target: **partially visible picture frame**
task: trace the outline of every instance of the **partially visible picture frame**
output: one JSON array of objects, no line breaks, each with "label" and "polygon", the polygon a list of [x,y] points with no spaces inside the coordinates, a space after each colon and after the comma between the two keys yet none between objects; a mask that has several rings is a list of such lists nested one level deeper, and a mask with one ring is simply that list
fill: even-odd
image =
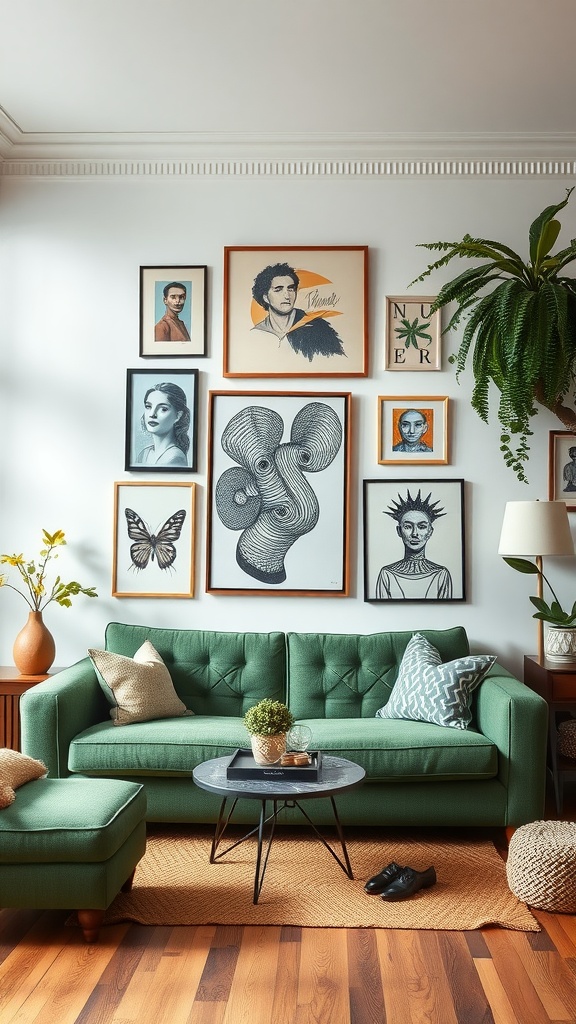
[{"label": "partially visible picture frame", "polygon": [[567,511],[576,511],[576,435],[570,431],[560,430],[549,431],[549,453],[548,464],[549,500],[565,502]]},{"label": "partially visible picture frame", "polygon": [[440,309],[431,315],[430,310],[436,296],[386,296],[386,323],[385,368],[392,371],[441,371],[441,322]]},{"label": "partially visible picture frame", "polygon": [[203,265],[193,266],[140,266],[140,346],[139,353],[141,357],[205,357],[207,353],[206,345],[207,333],[207,267]]},{"label": "partially visible picture frame", "polygon": [[224,251],[224,340],[223,377],[360,377],[368,374],[368,246],[227,246]]},{"label": "partially visible picture frame", "polygon": [[112,597],[192,598],[194,594],[195,510],[195,484],[190,482],[175,482],[167,483],[123,481],[114,483],[114,521]]},{"label": "partially visible picture frame", "polygon": [[426,479],[414,477],[410,479],[372,479],[363,481],[364,573],[364,601],[369,602],[397,601],[416,602],[464,601],[466,597],[466,572],[464,516],[464,481],[460,479]]},{"label": "partially visible picture frame", "polygon": [[378,462],[382,465],[425,465],[448,465],[448,431],[449,399],[445,396],[378,396]]},{"label": "partially visible picture frame", "polygon": [[349,594],[350,466],[350,393],[213,392],[209,395],[209,451],[206,591],[211,594],[345,597]]},{"label": "partially visible picture frame", "polygon": [[147,369],[127,369],[126,394],[125,456],[125,470],[132,472],[175,473],[195,472],[197,468],[197,455],[198,389],[199,371],[195,369]]}]

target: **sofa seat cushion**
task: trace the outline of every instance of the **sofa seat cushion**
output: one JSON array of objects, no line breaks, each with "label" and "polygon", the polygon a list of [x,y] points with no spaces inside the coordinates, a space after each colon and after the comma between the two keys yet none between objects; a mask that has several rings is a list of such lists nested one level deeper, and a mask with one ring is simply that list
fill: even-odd
[{"label": "sofa seat cushion", "polygon": [[117,852],[146,815],[146,799],[143,787],[134,783],[116,780],[70,778],[62,779],[43,778],[29,783],[19,791],[17,800],[0,815],[0,864],[18,863],[105,862]]},{"label": "sofa seat cushion", "polygon": [[70,745],[68,767],[70,771],[86,774],[157,775],[191,775],[194,768],[203,761],[231,753],[238,747],[249,746],[249,736],[241,718],[224,716],[196,716],[189,718],[166,719],[128,724],[117,730],[112,722],[102,722],[87,729],[76,736]]},{"label": "sofa seat cushion", "polygon": [[425,781],[487,779],[495,777],[498,771],[497,747],[488,739],[476,730],[453,730],[422,722],[374,719],[360,720],[354,718],[333,720],[315,719],[302,720],[312,731],[311,749],[319,748],[326,753],[347,758],[359,764],[365,769],[367,781]]}]

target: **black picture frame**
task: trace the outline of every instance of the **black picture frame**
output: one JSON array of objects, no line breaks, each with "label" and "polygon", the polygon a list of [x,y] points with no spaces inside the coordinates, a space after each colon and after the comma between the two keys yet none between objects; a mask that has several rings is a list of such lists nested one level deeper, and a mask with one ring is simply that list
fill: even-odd
[{"label": "black picture frame", "polygon": [[[460,479],[434,479],[415,477],[408,479],[372,479],[363,481],[364,602],[402,601],[466,601],[466,575],[464,513],[464,481]],[[414,572],[415,562],[421,563]]]},{"label": "black picture frame", "polygon": [[[125,470],[131,472],[176,473],[188,473],[197,471],[197,454],[198,392],[199,372],[196,368],[178,369],[149,368],[143,369],[129,368],[126,374]],[[161,435],[147,430],[143,425],[145,395],[152,389],[166,395],[167,402],[187,419],[188,451],[182,450],[186,440],[175,431],[168,451],[160,442]],[[182,392],[185,399],[184,408],[177,408],[181,404]]]}]

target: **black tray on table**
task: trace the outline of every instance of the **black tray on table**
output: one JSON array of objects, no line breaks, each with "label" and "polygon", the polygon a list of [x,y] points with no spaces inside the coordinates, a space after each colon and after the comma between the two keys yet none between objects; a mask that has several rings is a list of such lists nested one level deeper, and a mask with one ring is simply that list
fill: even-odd
[{"label": "black tray on table", "polygon": [[288,766],[282,766],[278,763],[266,765],[257,764],[250,749],[244,748],[238,748],[231,757],[230,762],[226,769],[226,775],[228,779],[245,779],[259,780],[268,779],[318,782],[321,777],[322,757],[322,752],[317,750],[308,751],[311,761],[310,765]]}]

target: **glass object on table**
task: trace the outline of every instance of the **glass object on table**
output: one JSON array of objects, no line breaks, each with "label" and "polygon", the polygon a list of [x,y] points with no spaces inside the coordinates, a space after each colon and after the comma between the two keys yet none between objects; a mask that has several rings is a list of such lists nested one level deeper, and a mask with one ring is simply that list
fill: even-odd
[{"label": "glass object on table", "polygon": [[306,751],[310,745],[312,738],[312,733],[310,728],[304,725],[294,725],[289,731],[287,735],[287,751]]}]

